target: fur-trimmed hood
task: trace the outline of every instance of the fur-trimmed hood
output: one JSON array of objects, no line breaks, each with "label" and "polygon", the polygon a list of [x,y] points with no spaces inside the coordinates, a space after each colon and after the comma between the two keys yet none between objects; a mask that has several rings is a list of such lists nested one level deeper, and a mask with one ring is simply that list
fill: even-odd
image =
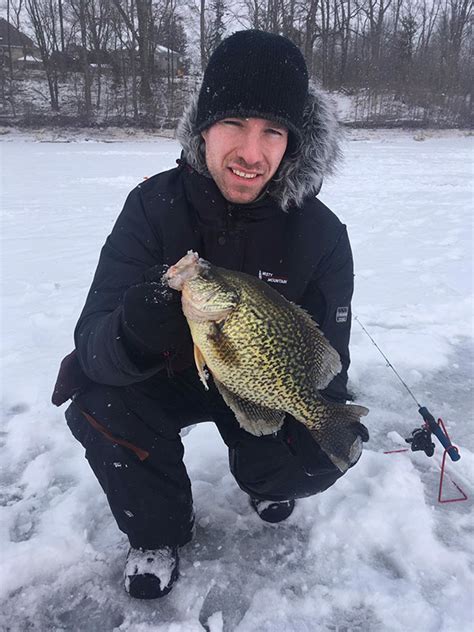
[{"label": "fur-trimmed hood", "polygon": [[[302,136],[295,151],[286,154],[276,174],[269,185],[268,192],[285,212],[292,206],[299,206],[307,195],[318,195],[324,177],[332,174],[341,155],[340,150],[341,129],[335,114],[335,109],[326,93],[311,84],[307,104],[305,108]],[[183,148],[185,160],[200,174],[211,177],[206,167],[204,141],[200,133],[195,130],[198,94],[196,94],[185,111],[177,128],[177,137]]]}]

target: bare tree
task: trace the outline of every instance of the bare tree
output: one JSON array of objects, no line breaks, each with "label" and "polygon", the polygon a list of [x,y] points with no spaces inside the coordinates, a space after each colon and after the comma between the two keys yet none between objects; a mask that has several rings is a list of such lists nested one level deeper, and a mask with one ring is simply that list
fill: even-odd
[{"label": "bare tree", "polygon": [[200,46],[201,64],[201,68],[203,72],[207,66],[208,58],[206,43],[206,25],[205,16],[206,4],[205,0],[200,0]]},{"label": "bare tree", "polygon": [[72,8],[79,21],[80,28],[81,54],[82,70],[84,78],[84,110],[85,118],[89,121],[92,111],[92,94],[91,89],[92,79],[88,56],[88,36],[89,26],[87,18],[86,0],[70,0]]},{"label": "bare tree", "polygon": [[246,0],[246,4],[249,17],[249,24],[250,28],[257,29],[261,28],[261,11],[260,4],[259,0]]},{"label": "bare tree", "polygon": [[357,0],[361,12],[365,15],[367,28],[369,49],[369,57],[366,61],[371,72],[369,73],[375,81],[379,78],[379,73],[381,57],[381,48],[384,31],[385,22],[388,10],[393,0]]},{"label": "bare tree", "polygon": [[9,65],[10,79],[13,79],[13,72],[12,53],[11,48],[10,25],[10,0],[7,0],[7,23],[8,21],[7,30],[7,41],[8,55]]},{"label": "bare tree", "polygon": [[[134,121],[139,119],[139,114],[138,82],[137,71],[137,45],[135,35],[135,31],[130,31],[123,17],[123,12],[118,10],[114,2],[116,13],[113,19],[115,37],[116,39],[115,47],[120,61],[120,70],[124,93],[123,113],[126,118],[127,114],[127,106],[129,89],[129,82],[131,85],[131,96]],[[132,21],[134,20],[134,5],[132,1],[128,7]]]},{"label": "bare tree", "polygon": [[45,71],[48,85],[51,107],[54,112],[59,111],[59,71],[57,63],[54,60],[54,53],[58,53],[59,50],[57,32],[58,20],[58,6],[51,0],[26,0],[26,10],[31,22],[33,28]]},{"label": "bare tree", "polygon": [[96,107],[100,108],[101,103],[102,85],[102,67],[104,60],[108,60],[108,49],[111,44],[111,37],[112,25],[110,3],[108,0],[90,0],[85,4],[85,9],[87,25],[87,33],[90,51],[92,52],[92,57],[95,61],[97,65],[97,90]]},{"label": "bare tree", "polygon": [[129,31],[131,39],[133,54],[138,48],[138,54],[140,73],[140,96],[145,106],[149,106],[152,95],[150,80],[153,66],[152,45],[152,36],[154,28],[153,21],[152,0],[113,0],[116,7]]},{"label": "bare tree", "polygon": [[7,21],[12,24],[19,30],[21,25],[21,19],[23,7],[23,0],[7,0]]},{"label": "bare tree", "polygon": [[228,10],[225,0],[212,0],[208,5],[205,0],[200,0],[200,44],[201,70],[204,71],[207,65],[210,56],[215,49],[224,37],[226,29],[225,20]]},{"label": "bare tree", "polygon": [[[148,121],[155,121],[159,110],[162,120],[175,121],[184,102],[179,91],[187,82],[176,79],[176,56],[171,50],[184,54],[188,33],[193,29],[198,50],[195,58],[204,70],[212,51],[228,31],[227,26],[260,29],[287,36],[301,49],[312,77],[320,79],[330,89],[349,91],[355,95],[358,119],[373,122],[379,115],[395,119],[401,114],[438,122],[449,120],[449,113],[458,121],[469,122],[472,67],[469,40],[474,0],[246,0],[238,5],[222,0],[187,0],[192,17],[186,17],[179,0],[4,0],[8,19],[18,27],[21,19],[35,34],[47,79],[51,109],[59,110],[59,77],[78,86],[86,115],[92,118],[100,107],[136,122],[146,113]],[[1,78],[0,97],[12,103],[23,76],[5,65]],[[156,55],[158,43],[168,47],[168,63],[159,76]],[[110,81],[106,81],[101,69],[104,61],[111,63]]]},{"label": "bare tree", "polygon": [[425,55],[431,42],[431,40],[439,14],[441,4],[440,0],[423,0],[420,8],[419,9],[419,13],[421,13],[420,22],[420,36],[418,42],[418,52],[421,56]]},{"label": "bare tree", "polygon": [[318,29],[320,32],[321,27],[317,23],[317,13],[319,0],[310,0],[304,3],[305,11],[303,18],[305,26],[303,39],[304,43],[304,48],[303,53],[308,66],[309,74],[313,75],[313,49],[318,33]]},{"label": "bare tree", "polygon": [[64,25],[63,2],[63,0],[58,0],[58,10],[59,24],[60,32],[61,52],[63,53],[65,52],[65,48]]},{"label": "bare tree", "polygon": [[354,23],[360,11],[360,9],[353,0],[347,0],[340,3],[340,37],[339,86],[343,86],[346,82],[347,78],[347,68],[349,56],[351,50],[351,46],[353,46],[354,34],[356,27]]},{"label": "bare tree", "polygon": [[459,63],[462,46],[467,34],[467,26],[472,22],[472,16],[473,4],[472,0],[446,0],[445,5],[442,11],[441,24],[443,44],[442,66],[445,71],[445,80],[447,85],[456,85],[459,80],[460,72]]}]

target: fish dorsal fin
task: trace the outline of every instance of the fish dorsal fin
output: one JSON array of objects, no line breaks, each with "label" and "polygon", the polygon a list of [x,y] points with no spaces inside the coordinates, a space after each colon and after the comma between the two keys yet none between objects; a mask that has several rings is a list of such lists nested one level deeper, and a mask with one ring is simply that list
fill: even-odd
[{"label": "fish dorsal fin", "polygon": [[295,314],[296,318],[303,324],[304,336],[304,344],[308,354],[309,366],[313,366],[312,377],[314,387],[318,390],[322,390],[327,387],[335,376],[340,373],[342,366],[339,354],[333,347],[320,328],[319,325],[307,311],[295,303],[291,303],[291,308]]},{"label": "fish dorsal fin", "polygon": [[209,387],[207,383],[208,376],[206,369],[205,370],[206,362],[202,353],[198,346],[194,343],[194,358],[198,373],[200,379],[204,386],[206,390],[209,390]]},{"label": "fish dorsal fin", "polygon": [[234,413],[240,426],[248,432],[256,436],[272,434],[280,429],[284,421],[285,415],[285,411],[274,410],[241,397],[232,392],[214,377],[214,381],[225,402]]}]

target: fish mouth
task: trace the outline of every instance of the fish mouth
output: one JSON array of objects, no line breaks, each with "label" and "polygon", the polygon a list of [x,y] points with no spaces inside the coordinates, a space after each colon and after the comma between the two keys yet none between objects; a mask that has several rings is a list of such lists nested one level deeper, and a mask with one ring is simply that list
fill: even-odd
[{"label": "fish mouth", "polygon": [[197,276],[205,269],[209,268],[209,263],[199,257],[198,253],[189,250],[188,253],[175,264],[169,268],[163,276],[163,280],[173,289],[180,291],[182,291],[187,281],[194,279]]},{"label": "fish mouth", "polygon": [[[183,311],[187,319],[197,322],[214,321],[218,322],[224,320],[234,309],[236,305],[230,304],[213,306],[208,304],[223,290],[219,283],[212,282],[210,288],[206,290],[206,283],[209,277],[212,266],[208,261],[199,257],[198,253],[189,250],[188,253],[175,264],[169,268],[162,278],[170,287],[182,293],[181,299]],[[203,283],[199,283],[197,289],[192,282],[202,276]]]}]

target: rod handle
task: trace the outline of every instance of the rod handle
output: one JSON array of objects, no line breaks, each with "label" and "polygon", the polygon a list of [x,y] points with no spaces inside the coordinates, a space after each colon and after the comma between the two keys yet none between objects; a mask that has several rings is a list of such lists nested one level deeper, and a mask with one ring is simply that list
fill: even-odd
[{"label": "rod handle", "polygon": [[452,461],[458,461],[461,457],[457,448],[451,442],[449,438],[438,424],[432,415],[426,407],[420,407],[418,411],[429,428],[430,430],[438,439],[447,452]]}]

